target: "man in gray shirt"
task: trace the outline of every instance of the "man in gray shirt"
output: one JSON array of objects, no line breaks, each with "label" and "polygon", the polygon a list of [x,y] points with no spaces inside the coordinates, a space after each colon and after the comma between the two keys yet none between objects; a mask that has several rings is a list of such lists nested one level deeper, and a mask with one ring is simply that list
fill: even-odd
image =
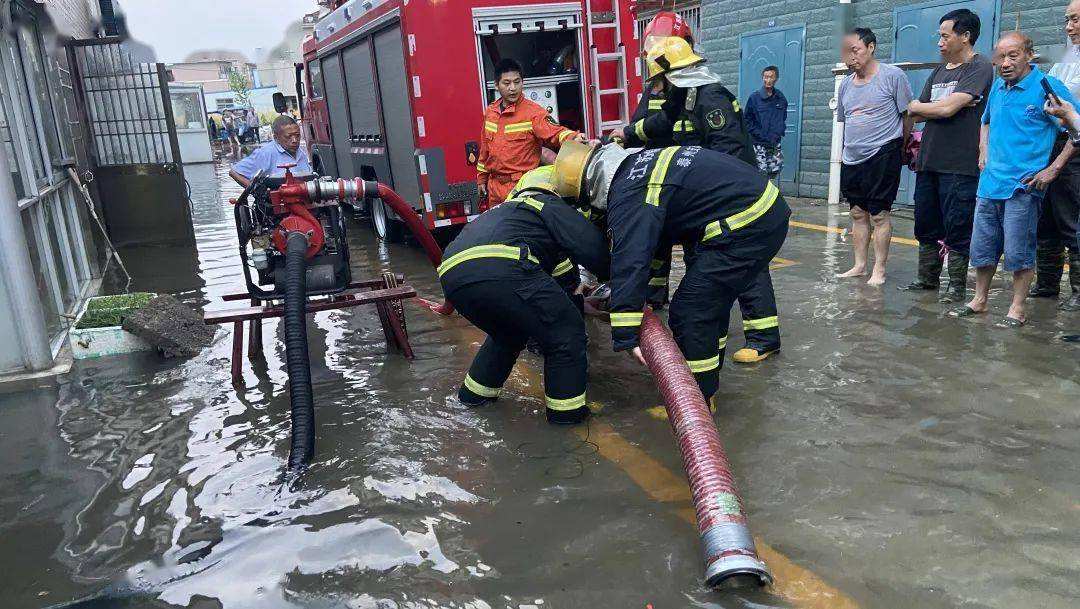
[{"label": "man in gray shirt", "polygon": [[855,262],[852,268],[838,277],[864,277],[867,273],[871,227],[876,237],[874,247],[875,260],[868,285],[879,286],[885,282],[885,270],[891,236],[890,211],[898,190],[902,165],[902,150],[911,129],[905,112],[912,97],[911,87],[903,71],[893,66],[879,63],[874,56],[877,36],[868,28],[856,28],[844,37],[841,47],[845,62],[852,71],[842,82],[839,89],[837,115],[839,121],[844,123],[841,193],[850,205]]}]

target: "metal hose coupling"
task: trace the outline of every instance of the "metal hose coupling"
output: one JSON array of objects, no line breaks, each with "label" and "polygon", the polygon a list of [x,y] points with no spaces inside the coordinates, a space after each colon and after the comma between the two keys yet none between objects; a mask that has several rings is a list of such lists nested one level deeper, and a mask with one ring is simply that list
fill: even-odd
[{"label": "metal hose coupling", "polygon": [[359,178],[333,180],[329,179],[313,180],[307,182],[308,196],[312,202],[318,202],[338,200],[343,201],[352,201],[364,199],[367,192],[374,190],[366,182]]},{"label": "metal hose coupling", "polygon": [[732,472],[709,408],[684,358],[670,334],[652,310],[646,310],[640,332],[640,345],[643,355],[663,397],[670,424],[680,451],[689,483],[705,557],[705,582],[709,587],[754,584],[769,585],[773,579],[766,565],[759,559]]}]

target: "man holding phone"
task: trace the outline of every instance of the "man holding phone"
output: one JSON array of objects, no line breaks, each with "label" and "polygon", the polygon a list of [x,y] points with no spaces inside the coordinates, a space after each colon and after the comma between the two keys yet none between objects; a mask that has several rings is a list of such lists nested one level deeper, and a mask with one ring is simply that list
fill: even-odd
[{"label": "man holding phone", "polygon": [[[1036,280],[1029,296],[1058,299],[1067,251],[1071,294],[1058,307],[1064,310],[1080,310],[1080,250],[1077,243],[1077,227],[1080,216],[1080,155],[1074,153],[1075,149],[1063,132],[1055,142],[1051,165],[1046,169],[1056,175],[1047,190],[1037,231]],[[1069,43],[1062,57],[1051,67],[1049,74],[1061,80],[1075,96],[1080,95],[1080,0],[1073,0],[1065,9],[1065,30]]]},{"label": "man holding phone", "polygon": [[1026,324],[1024,304],[1034,275],[1037,224],[1045,191],[1052,178],[1047,175],[1046,166],[1055,140],[1060,130],[1058,120],[1044,111],[1047,98],[1046,85],[1056,97],[1075,105],[1073,96],[1060,80],[1043,74],[1033,66],[1034,50],[1031,39],[1017,30],[1002,35],[995,48],[995,63],[999,76],[992,86],[982,121],[979,158],[980,174],[970,250],[972,266],[976,267],[976,293],[969,303],[951,313],[958,318],[987,313],[989,288],[999,260],[1004,253],[1004,270],[1013,273],[1013,297],[1008,313],[999,323],[999,327],[1016,328]]}]

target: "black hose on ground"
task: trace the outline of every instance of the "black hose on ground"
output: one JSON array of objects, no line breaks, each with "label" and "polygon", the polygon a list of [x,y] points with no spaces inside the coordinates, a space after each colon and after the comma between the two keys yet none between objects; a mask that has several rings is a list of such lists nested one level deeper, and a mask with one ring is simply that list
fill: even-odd
[{"label": "black hose on ground", "polygon": [[290,389],[292,434],[289,461],[289,470],[296,471],[304,469],[314,454],[314,409],[306,327],[306,252],[308,248],[308,239],[303,233],[291,232],[287,238],[285,275],[284,318],[286,358]]}]

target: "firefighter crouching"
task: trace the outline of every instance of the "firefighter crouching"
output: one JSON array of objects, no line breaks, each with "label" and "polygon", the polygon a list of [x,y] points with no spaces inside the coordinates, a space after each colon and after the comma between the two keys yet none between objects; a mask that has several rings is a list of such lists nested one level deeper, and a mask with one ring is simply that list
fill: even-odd
[{"label": "firefighter crouching", "polygon": [[486,108],[477,164],[477,181],[480,198],[487,197],[490,206],[494,206],[503,202],[523,175],[539,166],[542,146],[558,151],[561,144],[569,138],[584,142],[584,135],[560,125],[539,105],[523,96],[522,66],[512,59],[502,59],[495,67],[496,87],[501,97]]},{"label": "firefighter crouching", "polygon": [[[688,41],[677,35],[666,37],[646,35],[646,54],[650,80],[663,82],[665,99],[659,110],[648,114],[627,128],[624,135],[628,146],[667,147],[672,141],[677,145],[696,145],[735,156],[753,167],[757,166],[751,143],[737,99],[704,64],[704,59],[694,53]],[[771,276],[767,267],[738,298],[743,320],[745,347],[736,352],[733,358],[736,362],[749,363],[763,360],[780,349],[779,319]],[[667,282],[662,249],[657,258],[661,265],[650,280],[654,286]]]},{"label": "firefighter crouching", "polygon": [[593,217],[602,219],[612,243],[609,311],[615,351],[631,351],[643,363],[638,338],[653,252],[662,241],[681,244],[687,253],[685,275],[672,300],[668,318],[674,337],[707,400],[716,392],[725,350],[730,309],[737,296],[765,269],[786,238],[790,209],[773,183],[757,169],[729,155],[695,146],[645,150],[631,153],[614,144],[596,148],[575,143],[565,145],[556,159],[556,192],[565,197],[579,197],[591,205]]},{"label": "firefighter crouching", "polygon": [[[446,297],[466,319],[488,334],[458,391],[461,402],[475,407],[496,399],[519,354],[531,337],[537,340],[544,357],[544,377],[547,419],[553,423],[579,423],[589,415],[585,397],[587,376],[586,331],[580,308],[580,296],[572,299],[566,275],[576,277],[578,263],[601,277],[607,277],[610,259],[604,236],[583,214],[556,195],[550,166],[524,176],[522,184],[503,205],[490,209],[468,224],[446,250],[438,272]],[[561,287],[553,275],[561,277],[568,287]]]}]

